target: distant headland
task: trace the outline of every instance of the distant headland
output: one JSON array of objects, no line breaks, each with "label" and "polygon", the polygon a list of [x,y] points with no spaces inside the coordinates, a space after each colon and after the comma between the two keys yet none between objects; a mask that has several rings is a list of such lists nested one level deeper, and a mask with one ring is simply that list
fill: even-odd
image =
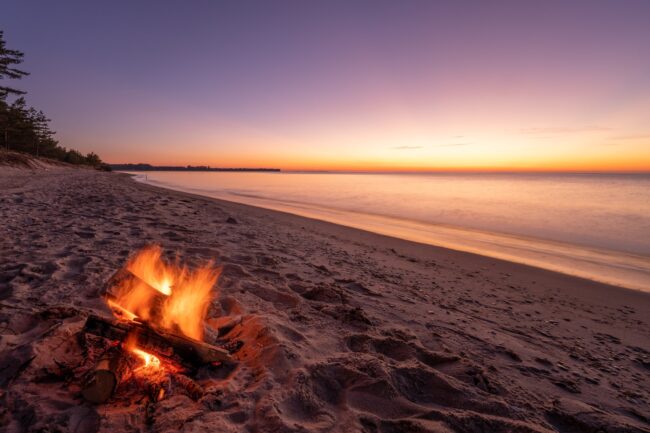
[{"label": "distant headland", "polygon": [[203,172],[207,171],[226,172],[280,172],[281,170],[277,168],[224,168],[205,166],[194,166],[190,165],[184,166],[154,166],[150,164],[140,163],[136,164],[109,164],[112,170],[119,171],[198,171]]}]

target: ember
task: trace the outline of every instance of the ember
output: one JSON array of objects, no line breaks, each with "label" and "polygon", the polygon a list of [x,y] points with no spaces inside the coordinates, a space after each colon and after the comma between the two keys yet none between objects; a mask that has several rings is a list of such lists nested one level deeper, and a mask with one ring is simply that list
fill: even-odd
[{"label": "ember", "polygon": [[109,340],[111,344],[85,382],[82,393],[90,402],[101,403],[108,400],[120,383],[129,381],[131,377],[146,390],[153,400],[157,401],[169,392],[165,388],[175,384],[193,399],[200,398],[202,390],[198,384],[184,374],[206,365],[216,367],[233,363],[228,351],[204,342],[204,322],[212,297],[212,289],[219,275],[218,271],[210,264],[194,269],[175,263],[166,262],[162,257],[162,252],[159,246],[149,246],[140,251],[119,271],[109,281],[105,300],[116,318],[114,322],[97,316],[89,316],[84,327],[85,333],[102,337]]}]

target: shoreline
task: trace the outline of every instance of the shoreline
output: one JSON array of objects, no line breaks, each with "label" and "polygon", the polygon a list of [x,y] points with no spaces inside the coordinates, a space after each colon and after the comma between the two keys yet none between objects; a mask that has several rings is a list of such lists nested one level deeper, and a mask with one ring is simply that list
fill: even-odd
[{"label": "shoreline", "polygon": [[[208,191],[194,191],[190,188],[144,179],[133,173],[126,173],[137,182],[170,190],[286,213],[409,241],[456,251],[461,251],[543,269],[596,282],[650,293],[650,258],[641,255],[543,239],[503,233],[495,233],[477,229],[449,226],[445,224],[434,224],[391,217],[317,206],[306,203],[293,203],[280,200],[229,194],[234,197],[228,197]],[[355,222],[355,216],[365,215],[361,222]]]},{"label": "shoreline", "polygon": [[[650,432],[650,294],[586,280],[520,264],[414,242],[285,213],[135,182],[126,174],[67,169],[0,172],[1,261],[0,272],[0,398],[11,411],[0,411],[0,429],[26,431],[50,424],[83,425],[86,431],[166,430],[179,424],[200,431],[318,432],[379,431],[436,433],[440,431],[549,433],[575,431]],[[176,394],[153,404],[122,391],[106,405],[90,406],[75,393],[75,380],[63,380],[51,372],[76,366],[84,352],[77,336],[87,314],[109,314],[101,295],[105,283],[133,252],[150,242],[160,243],[170,259],[177,255],[195,265],[211,259],[223,269],[209,311],[208,326],[235,320],[234,337],[243,341],[238,368],[225,377],[201,376],[198,380],[207,393],[198,401]]]}]

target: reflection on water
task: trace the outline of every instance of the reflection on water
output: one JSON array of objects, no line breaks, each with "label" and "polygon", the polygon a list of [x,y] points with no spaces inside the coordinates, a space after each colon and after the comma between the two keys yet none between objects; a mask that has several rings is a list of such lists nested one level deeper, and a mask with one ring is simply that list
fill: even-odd
[{"label": "reflection on water", "polygon": [[156,185],[288,212],[402,238],[496,257],[633,288],[650,291],[650,175],[574,174],[384,174],[292,173],[154,172],[137,175],[140,180]]}]

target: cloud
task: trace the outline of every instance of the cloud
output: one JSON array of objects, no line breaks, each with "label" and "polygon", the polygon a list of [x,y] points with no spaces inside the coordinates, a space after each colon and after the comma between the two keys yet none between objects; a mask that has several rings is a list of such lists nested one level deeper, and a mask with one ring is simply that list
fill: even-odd
[{"label": "cloud", "polygon": [[[430,146],[436,148],[449,147],[453,147],[464,146],[472,144],[471,142],[459,142],[455,143],[437,144]],[[391,147],[391,149],[402,150],[409,150],[422,149],[425,147],[423,146],[415,146],[403,145],[405,146],[401,146]]]},{"label": "cloud", "polygon": [[611,137],[611,139],[616,140],[627,140],[631,141],[638,140],[646,140],[650,139],[650,134],[632,134],[628,135],[624,135],[613,137]]},{"label": "cloud", "polygon": [[645,142],[650,141],[650,134],[641,133],[639,134],[631,134],[615,136],[611,136],[606,138],[600,143],[593,143],[603,146],[627,146],[640,144],[634,142],[644,142],[641,144],[645,144]]},{"label": "cloud", "polygon": [[455,143],[441,144],[435,145],[432,147],[451,147],[464,146],[472,144],[471,142],[460,142],[459,143]]},{"label": "cloud", "polygon": [[612,128],[600,126],[587,126],[583,127],[538,127],[524,128],[520,130],[520,133],[530,135],[547,135],[570,134],[574,133],[595,132],[599,132],[610,131]]},{"label": "cloud", "polygon": [[404,150],[408,150],[419,149],[423,148],[423,146],[398,146],[394,147],[391,147],[391,149]]}]

